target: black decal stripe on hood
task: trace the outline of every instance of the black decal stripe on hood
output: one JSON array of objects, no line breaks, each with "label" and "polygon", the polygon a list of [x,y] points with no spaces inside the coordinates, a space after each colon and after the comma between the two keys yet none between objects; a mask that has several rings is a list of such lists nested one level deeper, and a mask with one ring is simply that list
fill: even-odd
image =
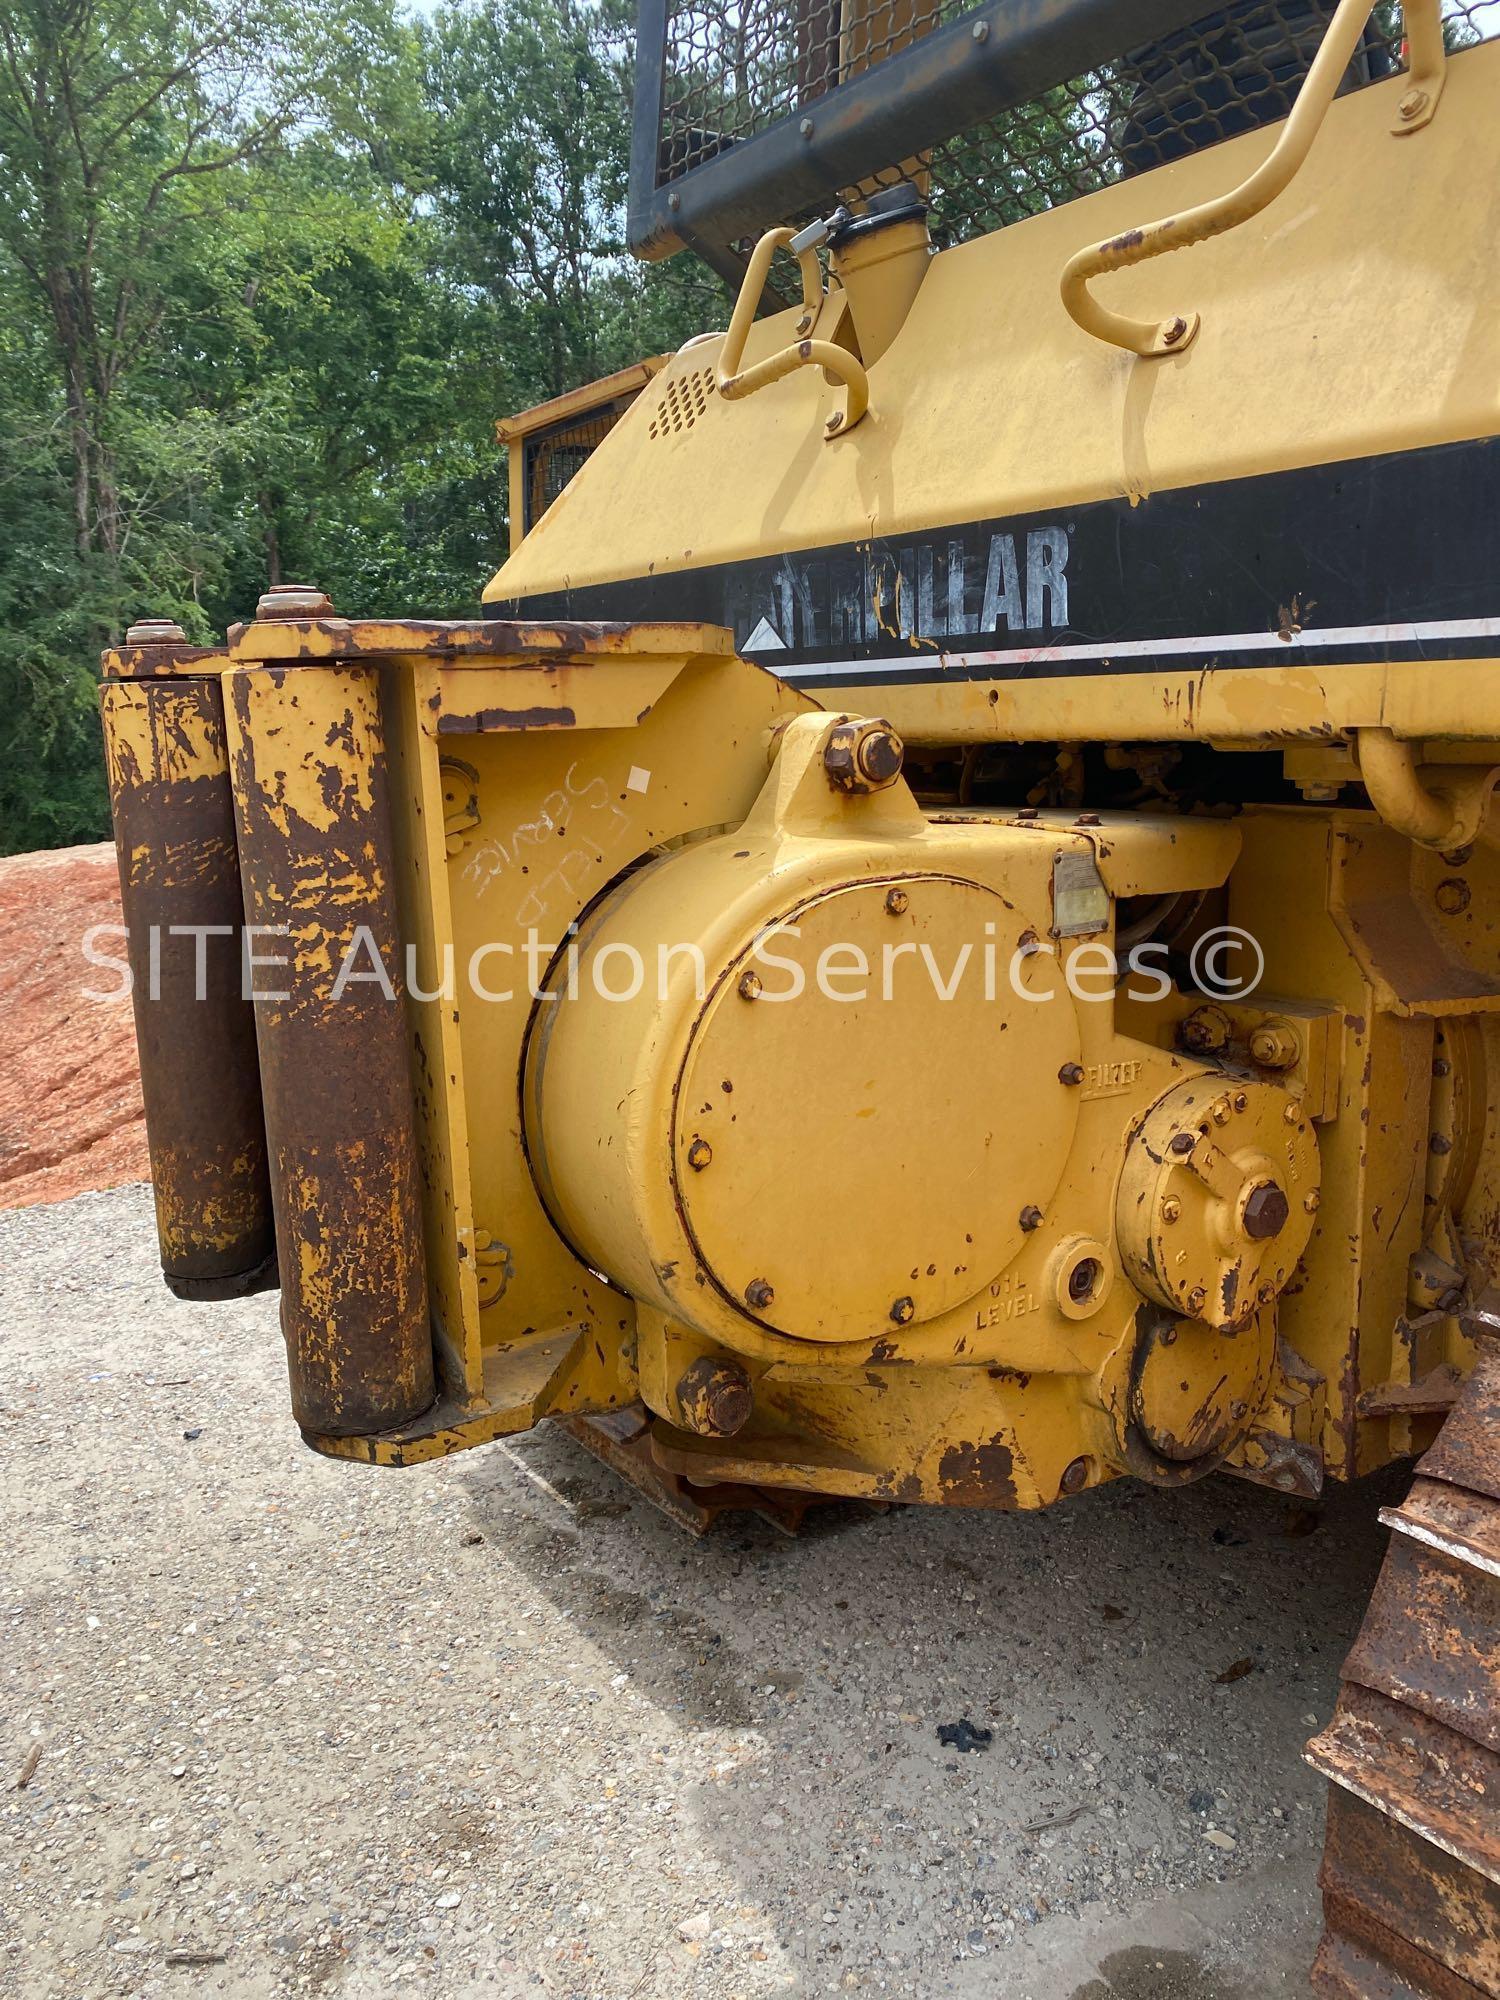
[{"label": "black decal stripe on hood", "polygon": [[731,626],[740,650],[790,680],[829,686],[867,680],[994,680],[1230,667],[1492,657],[1500,653],[1500,440],[1485,439],[1161,492],[1134,504],[1122,499],[548,592],[490,605],[489,615],[571,619],[692,619]]}]

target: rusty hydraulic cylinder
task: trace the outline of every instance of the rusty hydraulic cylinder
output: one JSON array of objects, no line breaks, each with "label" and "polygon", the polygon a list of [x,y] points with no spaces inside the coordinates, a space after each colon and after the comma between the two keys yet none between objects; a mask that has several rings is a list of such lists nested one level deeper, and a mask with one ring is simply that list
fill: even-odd
[{"label": "rusty hydraulic cylinder", "polygon": [[434,1400],[435,1388],[404,1002],[390,797],[377,674],[367,667],[301,666],[234,669],[225,678],[225,696],[281,1280],[281,1310],[295,1418],[306,1433],[336,1437],[387,1431],[415,1417]]},{"label": "rusty hydraulic cylinder", "polygon": [[[252,1008],[242,993],[241,894],[218,672],[184,676],[175,662],[159,678],[105,680],[101,706],[161,1262],[166,1284],[181,1297],[224,1298],[274,1283],[273,1229]],[[107,655],[107,670],[130,669],[130,655]],[[177,658],[192,664],[198,655],[185,649]]]}]

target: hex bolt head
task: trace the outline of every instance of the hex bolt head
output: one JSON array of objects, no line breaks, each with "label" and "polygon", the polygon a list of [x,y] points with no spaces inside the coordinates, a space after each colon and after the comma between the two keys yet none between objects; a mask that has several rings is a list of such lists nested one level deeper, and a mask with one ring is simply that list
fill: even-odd
[{"label": "hex bolt head", "polygon": [[896,916],[904,914],[909,907],[909,898],[906,891],[898,887],[892,887],[887,893],[884,906],[887,913]]},{"label": "hex bolt head", "polygon": [[1085,1456],[1080,1456],[1069,1463],[1062,1474],[1060,1483],[1061,1491],[1065,1494],[1072,1495],[1081,1491],[1089,1484],[1090,1472],[1090,1460]]},{"label": "hex bolt head", "polygon": [[1197,1142],[1196,1135],[1186,1132],[1179,1132],[1170,1140],[1168,1149],[1171,1154],[1180,1157],[1184,1157],[1192,1153]]},{"label": "hex bolt head", "polygon": [[1068,1086],[1077,1086],[1083,1082],[1085,1074],[1084,1066],[1074,1060],[1062,1065],[1058,1073],[1059,1082]]},{"label": "hex bolt head", "polygon": [[804,117],[799,124],[799,133],[805,139],[810,139],[814,132],[814,121],[808,117]]},{"label": "hex bolt head", "polygon": [[904,1295],[895,1300],[891,1306],[889,1316],[892,1322],[898,1325],[905,1325],[910,1323],[914,1316],[914,1301],[910,1296]]},{"label": "hex bolt head", "polygon": [[1224,1048],[1230,1040],[1233,1025],[1223,1010],[1211,1004],[1197,1007],[1177,1025],[1177,1041],[1183,1049],[1196,1054],[1213,1054]]},{"label": "hex bolt head", "polygon": [[1022,1208],[1019,1218],[1020,1227],[1029,1234],[1041,1226],[1044,1216],[1041,1208],[1033,1204],[1028,1204]]},{"label": "hex bolt head", "polygon": [[987,40],[989,35],[989,24],[982,20],[974,23],[971,32],[971,37],[974,42],[981,44]]},{"label": "hex bolt head", "polygon": [[1316,1188],[1311,1190],[1304,1196],[1302,1204],[1305,1212],[1309,1214],[1314,1214],[1318,1211],[1320,1204],[1320,1192]]},{"label": "hex bolt head", "polygon": [[1407,91],[1400,101],[1398,108],[1399,116],[1405,121],[1410,121],[1419,116],[1428,105],[1428,94],[1420,88],[1414,88]]},{"label": "hex bolt head", "polygon": [[1181,1202],[1175,1197],[1168,1196],[1162,1203],[1160,1209],[1160,1215],[1163,1222],[1170,1225],[1176,1222],[1181,1216]]},{"label": "hex bolt head", "polygon": [[164,618],[148,618],[132,623],[125,633],[124,643],[129,646],[141,646],[153,644],[186,644],[185,630],[177,622]]},{"label": "hex bolt head", "polygon": [[1242,1225],[1246,1236],[1257,1241],[1268,1240],[1278,1235],[1288,1220],[1290,1209],[1286,1194],[1276,1182],[1268,1181],[1258,1185],[1251,1190],[1245,1202],[1242,1215]]},{"label": "hex bolt head", "polygon": [[1165,345],[1174,345],[1181,341],[1188,330],[1188,321],[1178,314],[1163,329],[1162,337]]},{"label": "hex bolt head", "polygon": [[712,1161],[712,1149],[709,1143],[701,1137],[695,1137],[688,1149],[687,1160],[691,1169],[697,1172],[703,1171]]},{"label": "hex bolt head", "polygon": [[1434,899],[1440,912],[1447,915],[1458,915],[1468,908],[1472,893],[1468,884],[1460,878],[1454,877],[1439,882],[1434,893]]},{"label": "hex bolt head", "polygon": [[750,1001],[758,999],[763,991],[761,979],[753,970],[746,970],[737,983],[737,991],[741,998]]},{"label": "hex bolt head", "polygon": [[1289,1125],[1295,1125],[1299,1123],[1301,1114],[1298,1105],[1294,1102],[1290,1102],[1284,1107],[1283,1116],[1284,1122]]},{"label": "hex bolt head", "polygon": [[770,1307],[774,1300],[774,1289],[768,1281],[762,1278],[755,1278],[747,1285],[744,1296],[747,1304],[755,1311],[762,1311]]},{"label": "hex bolt head", "polygon": [[1282,1070],[1292,1067],[1298,1059],[1300,1048],[1296,1034],[1287,1023],[1276,1019],[1259,1023],[1251,1032],[1248,1043],[1249,1052],[1253,1061],[1261,1067]]},{"label": "hex bolt head", "polygon": [[1242,1422],[1248,1414],[1248,1406],[1243,1400],[1236,1400],[1231,1404],[1230,1415],[1235,1422]]},{"label": "hex bolt head", "polygon": [[846,793],[864,795],[884,789],[900,778],[905,749],[899,736],[884,720],[864,721],[845,719],[835,724],[824,743],[823,762],[831,786]]},{"label": "hex bolt head", "polygon": [[272,586],[257,602],[256,619],[263,621],[317,619],[333,615],[333,607],[327,595],[315,586],[285,583]]},{"label": "hex bolt head", "polygon": [[872,789],[881,788],[894,782],[901,772],[904,751],[901,739],[889,727],[880,727],[864,736],[858,747],[857,760],[860,773]]},{"label": "hex bolt head", "polygon": [[751,1415],[753,1392],[747,1371],[736,1361],[705,1355],[692,1362],[676,1385],[676,1397],[685,1427],[698,1435],[729,1436],[740,1430]]},{"label": "hex bolt head", "polygon": [[1206,1292],[1203,1286],[1195,1286],[1188,1295],[1187,1303],[1194,1316],[1198,1315],[1206,1302]]},{"label": "hex bolt head", "polygon": [[1168,1324],[1161,1331],[1158,1337],[1158,1343],[1163,1346],[1169,1346],[1175,1343],[1178,1337],[1178,1327],[1174,1324]]}]

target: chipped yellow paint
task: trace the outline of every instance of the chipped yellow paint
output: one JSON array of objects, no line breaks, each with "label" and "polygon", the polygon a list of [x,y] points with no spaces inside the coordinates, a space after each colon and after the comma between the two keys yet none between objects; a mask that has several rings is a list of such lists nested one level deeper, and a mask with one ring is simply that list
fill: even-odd
[{"label": "chipped yellow paint", "polygon": [[264,1172],[263,1153],[246,1149],[234,1155],[227,1165],[228,1190],[215,1198],[204,1195],[200,1162],[178,1149],[173,1156],[153,1156],[153,1200],[160,1244],[166,1264],[205,1248],[226,1252],[243,1239],[246,1193]]},{"label": "chipped yellow paint", "polygon": [[[210,966],[202,927],[231,935],[242,909],[220,689],[212,671],[143,681],[105,680],[100,702],[124,916],[162,1269],[172,1289],[204,1296],[204,1287],[233,1290],[257,1281],[273,1250],[271,1208],[257,1086],[253,1020],[239,988],[237,955],[227,950]],[[217,657],[199,652],[192,664],[213,667]]]},{"label": "chipped yellow paint", "polygon": [[[325,982],[367,903],[394,904],[424,986],[481,958],[499,990],[408,1001],[400,1126],[417,1161],[421,1214],[385,1195],[349,1226],[320,1172],[286,1172],[304,1306],[345,1387],[362,1369],[344,1321],[348,1272],[398,1234],[402,1270],[425,1269],[437,1400],[398,1423],[312,1441],[339,1456],[408,1464],[565,1413],[645,1402],[661,1460],[687,1477],[953,1504],[1036,1506],[1126,1473],[1170,1484],[1223,1464],[1295,1491],[1372,1467],[1432,1435],[1409,1392],[1469,1366],[1449,1282],[1500,1258],[1500,853],[1489,823],[1463,851],[1419,850],[1365,809],[1251,805],[1230,824],[1208,812],[924,811],[908,784],[836,790],[823,763],[830,721],[811,698],[731,658],[727,635],[698,626],[329,619],[256,622],[233,635],[225,682],[257,914],[287,918],[294,979]],[[1431,191],[1500,184],[1499,48],[1456,57],[1440,115],[1422,134],[1420,194],[1373,218],[1367,190],[1389,178],[1391,84],[1345,97],[1276,218],[1193,251],[1193,288],[1214,303],[1188,356],[1140,365],[1079,334],[1057,300],[1057,275],[1078,245],[1138,219],[1142,187],[1127,184],[938,255],[872,382],[872,410],[835,448],[820,433],[840,391],[811,368],[742,403],[713,400],[689,442],[651,436],[648,395],[489,586],[490,602],[982,519],[1064,515],[1070,506],[1491,435],[1500,353],[1487,203],[1447,202],[1437,260]],[[1410,811],[1423,816],[1422,769],[1484,777],[1500,739],[1500,659],[1313,667],[1293,614],[1272,660],[1257,669],[840,685],[838,705],[871,728],[884,717],[926,758],[955,744],[1187,745],[1282,752],[1288,777],[1311,791],[1359,783],[1361,731],[1417,745]],[[754,938],[791,917],[918,945],[947,960],[984,914],[1023,962],[1015,995],[942,1013],[924,994],[890,1023],[838,1002],[799,1018],[745,982]],[[1093,1006],[1066,991],[1091,949],[1176,898],[1191,906],[1179,944],[1223,918],[1253,933],[1267,958],[1262,990],[1209,1020],[1197,995],[1132,983]],[[607,1006],[589,985],[607,950],[687,940],[705,953],[704,993],[680,964],[665,986]],[[1168,206],[1189,205],[1256,165],[1271,141],[1259,132],[1162,170]],[[537,999],[505,951],[532,930],[548,955],[581,920],[581,1000]],[[730,1435],[703,1435],[700,1362],[747,1388],[752,1414]],[[1160,271],[1111,276],[1111,306],[1153,311]],[[390,858],[360,834],[389,767]],[[748,367],[787,344],[774,315],[751,334]],[[1097,914],[1093,930],[1062,920],[1064,881]],[[669,363],[668,380],[716,362],[712,341]],[[378,1161],[347,1160],[358,1197]],[[111,757],[134,741],[127,701]]]},{"label": "chipped yellow paint", "polygon": [[139,782],[170,784],[223,772],[227,766],[223,730],[192,689],[142,683],[116,682],[101,687],[101,711],[104,721],[106,765],[111,786],[117,790],[129,775]]},{"label": "chipped yellow paint", "polygon": [[408,991],[407,1009],[412,1085],[422,1169],[424,1239],[433,1306],[433,1332],[443,1382],[472,1400],[483,1396],[483,1361],[473,1237],[469,1126],[457,1006],[441,994],[443,966],[452,948],[452,919],[439,748],[430,729],[441,672],[432,662],[387,665],[382,672],[382,704],[394,725],[389,734],[393,816],[403,934],[414,959],[417,992]]},{"label": "chipped yellow paint", "polygon": [[[229,669],[229,735],[260,920],[286,919],[290,979],[325,989],[363,910],[392,899],[421,990],[405,1007],[409,1127],[418,1164],[419,1224],[359,1141],[281,1170],[306,1346],[338,1394],[355,1394],[365,1365],[348,1340],[347,1301],[362,1260],[395,1238],[426,1273],[438,1399],[394,1428],[311,1435],[333,1454],[403,1465],[565,1415],[643,1399],[658,1417],[657,1455],[684,1476],[961,1505],[1035,1506],[1126,1473],[1171,1483],[1224,1460],[1274,1485],[1321,1463],[1352,1473],[1413,1444],[1420,1420],[1358,1411],[1366,1390],[1467,1361],[1449,1320],[1399,1331],[1461,1236],[1500,1235],[1477,1190],[1494,1122],[1475,1099],[1485,1053],[1463,1021],[1500,1004],[1500,852],[1487,835],[1468,858],[1421,853],[1359,812],[1253,808],[1236,818],[1050,811],[922,812],[903,783],[862,795],[831,787],[822,762],[833,723],[805,696],[723,654],[712,634],[685,648],[499,659],[437,642],[344,665]],[[887,930],[948,959],[987,908],[1045,1009],[942,1014],[919,996],[877,1047],[861,1014],[833,1005],[817,1017],[747,1005],[737,985],[753,938],[792,913],[807,927],[809,968],[823,915],[876,949]],[[1133,982],[1106,1007],[1068,998],[1067,981],[1114,929],[1116,906],[1208,894],[1270,947],[1272,993],[1220,1010],[1235,1050],[1269,1023],[1276,1073],[1254,1085],[1254,1144],[1231,1137],[1241,1109],[1214,1054],[1193,1051],[1191,996]],[[1235,717],[1236,688],[1194,691],[1192,727],[1294,734],[1341,688],[1360,726],[1378,697],[1388,719],[1397,669],[1353,670],[1344,682],[1289,668],[1262,674],[1262,713]],[[533,931],[552,947],[587,908],[579,1000],[554,1007],[527,991],[438,993],[442,975]],[[689,979],[608,1007],[590,997],[591,966],[615,943],[641,952],[687,937],[705,953],[709,997]],[[698,1361],[742,1369],[754,1416],[733,1438],[706,1436],[678,1388]],[[1408,1087],[1447,1031],[1463,1081],[1445,1112],[1455,1164],[1424,1169],[1430,1105]],[[1159,1160],[1187,1101],[1211,1126],[1192,1207]],[[1249,1196],[1277,1177],[1297,1213],[1278,1248],[1240,1242]],[[1059,937],[1058,866],[1070,858],[1097,882],[1097,930]],[[1440,703],[1412,700],[1421,762],[1451,760]],[[1353,782],[1349,753],[1314,736],[1302,780]],[[1254,1275],[1246,1305],[1198,1301],[1231,1268]],[[1087,693],[1049,689],[1052,741]],[[338,1219],[350,1188],[376,1204],[349,1234]],[[1121,699],[1162,701],[1165,684],[1138,678]],[[377,763],[393,839],[374,834]],[[942,690],[928,696],[928,740],[942,740]]]},{"label": "chipped yellow paint", "polygon": [[905,736],[925,742],[1209,742],[1235,748],[1282,748],[1288,741],[1317,745],[1360,727],[1385,726],[1402,738],[1479,742],[1500,735],[1500,661],[1467,660],[1447,671],[1430,662],[1348,665],[1326,670],[1290,665],[1241,670],[1084,675],[1036,681],[1010,680],[989,684],[959,675],[904,687],[885,679],[839,687],[840,705],[886,716]]},{"label": "chipped yellow paint", "polygon": [[[269,820],[285,836],[294,817],[319,835],[335,830],[349,814],[370,811],[372,750],[380,741],[376,698],[368,673],[333,669],[307,681],[304,691],[310,706],[316,696],[320,726],[298,741],[292,735],[301,701],[295,676],[285,688],[282,676],[235,668],[224,676],[226,711],[246,738],[257,739],[267,727],[285,731],[286,761],[267,759],[264,771],[258,764],[256,779]],[[288,889],[286,906],[295,911],[298,894],[318,895],[329,880],[313,870],[305,883]],[[348,879],[350,896],[356,893],[352,872]],[[367,847],[363,859],[373,859]]]},{"label": "chipped yellow paint", "polygon": [[721,629],[691,622],[657,621],[591,624],[507,620],[441,621],[366,620],[328,618],[260,621],[231,629],[229,657],[236,664],[286,663],[291,665],[361,659],[438,660],[453,667],[521,666],[541,660],[620,660],[636,658],[678,659],[703,654],[728,655],[733,651],[729,635]]}]

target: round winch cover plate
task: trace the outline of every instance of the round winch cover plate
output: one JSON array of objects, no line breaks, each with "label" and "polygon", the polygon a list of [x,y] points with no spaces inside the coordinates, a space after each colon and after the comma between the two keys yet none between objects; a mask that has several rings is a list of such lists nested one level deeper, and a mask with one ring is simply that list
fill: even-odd
[{"label": "round winch cover plate", "polygon": [[965,880],[917,876],[844,885],[790,911],[756,953],[750,942],[710,993],[689,1040],[675,1095],[672,1168],[681,1209],[706,1275],[741,1312],[784,1334],[831,1341],[893,1336],[968,1299],[1012,1262],[1023,1241],[1022,1210],[1048,1207],[1073,1140],[1078,1093],[1059,1083],[1059,1070],[1078,1056],[1076,1005],[1050,951],[1031,951],[1020,960],[1013,992],[1011,966],[1028,926],[1000,895]]}]

